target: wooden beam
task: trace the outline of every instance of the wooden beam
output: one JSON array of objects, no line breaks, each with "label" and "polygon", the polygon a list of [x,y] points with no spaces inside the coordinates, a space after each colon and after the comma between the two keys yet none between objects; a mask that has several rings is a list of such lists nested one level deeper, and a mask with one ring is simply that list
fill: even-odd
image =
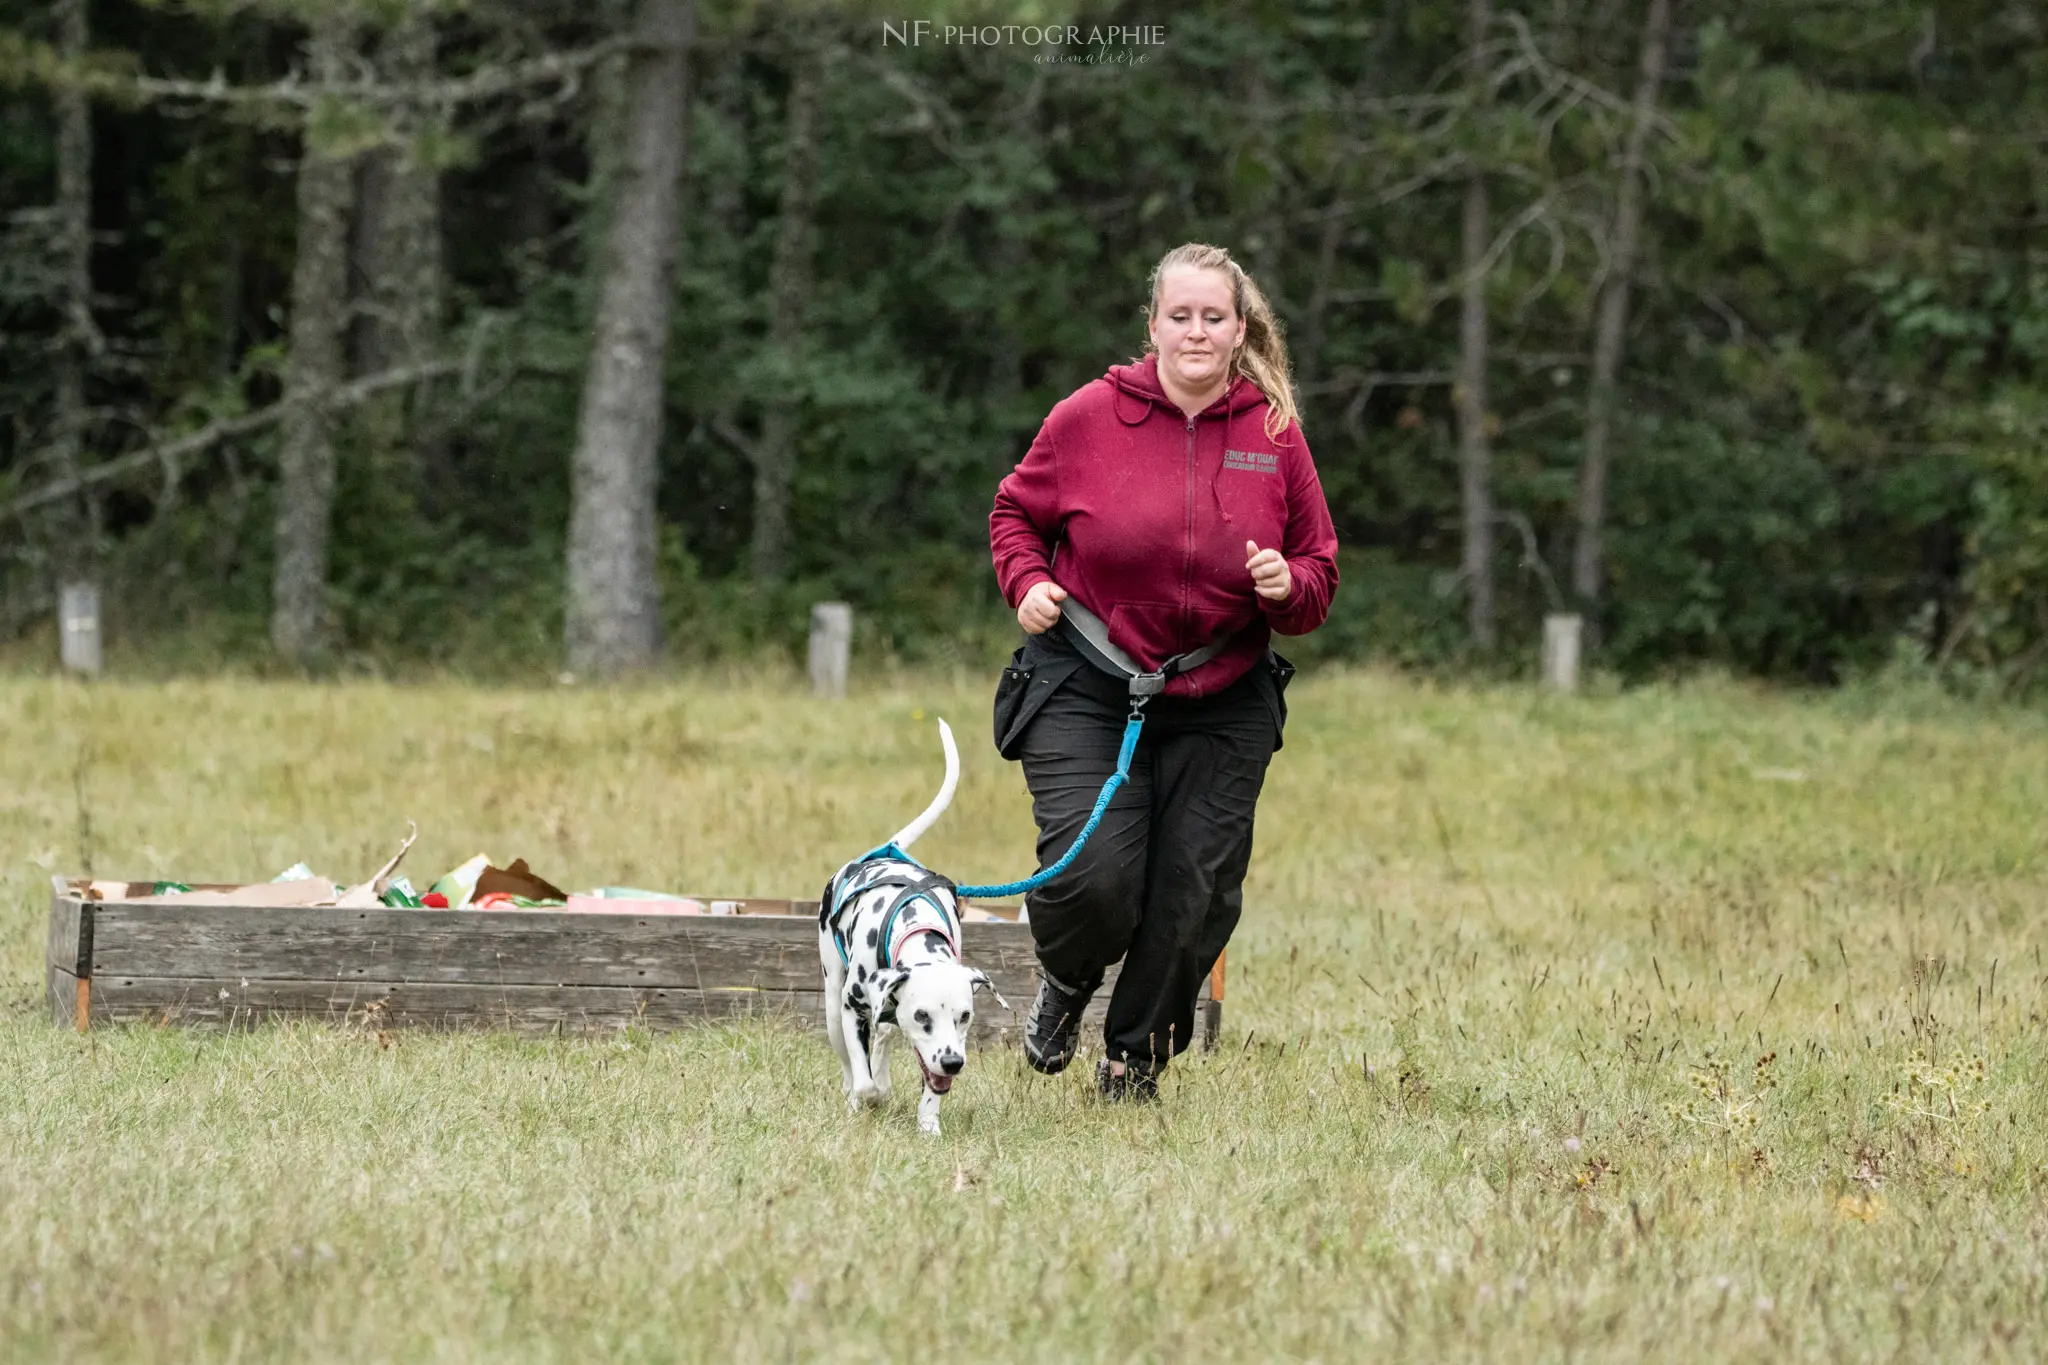
[{"label": "wooden beam", "polygon": [[[751,1017],[789,1017],[808,1027],[823,1028],[821,990],[676,989],[374,981],[340,982],[227,978],[201,979],[102,975],[90,1001],[94,1022],[125,1022],[223,1029],[292,1018],[367,1027],[465,1029],[502,1028],[525,1034],[603,1032],[631,1026],[665,1030],[708,1020]],[[1020,1032],[1028,999],[1015,1000],[1016,1014],[985,998],[977,1007],[973,1038],[982,1045],[1002,1043]],[[1083,1019],[1099,1029],[1108,997],[1104,992]]]},{"label": "wooden beam", "polygon": [[54,879],[46,941],[46,965],[60,967],[75,977],[88,977],[92,974],[94,913],[96,906],[72,894],[64,879]]},{"label": "wooden beam", "polygon": [[[91,907],[92,972],[105,976],[389,981],[651,988],[817,989],[821,973],[815,920],[783,916],[605,916],[556,912],[448,912],[383,909],[253,909],[220,906],[136,905],[114,902]],[[1027,990],[1036,961],[1027,926],[980,923],[966,926],[964,957],[996,978],[999,991]]]},{"label": "wooden beam", "polygon": [[[607,915],[554,912],[245,907],[81,900],[61,881],[53,887],[48,952],[48,1007],[52,1021],[84,1029],[89,1023],[122,1020],[224,1027],[278,1017],[389,1025],[581,1032],[638,1025],[657,1029],[732,1015],[787,1014],[819,1025],[822,981],[813,903],[754,899],[742,903],[798,913],[685,916]],[[967,923],[965,959],[984,970],[1014,1010],[987,998],[977,1004],[976,1036],[988,1042],[1016,1033],[1036,987],[1036,956],[1029,925],[998,921]],[[1221,958],[1197,997],[1204,1046],[1213,1046],[1220,1023]],[[1113,967],[1085,1019],[1098,1029],[1117,976]],[[102,883],[134,895],[147,884]]]}]

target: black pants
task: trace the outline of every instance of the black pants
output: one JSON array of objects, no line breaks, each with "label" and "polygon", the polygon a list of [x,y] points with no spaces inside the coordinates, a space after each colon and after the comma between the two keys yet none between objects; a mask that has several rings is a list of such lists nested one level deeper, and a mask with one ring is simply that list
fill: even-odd
[{"label": "black pants", "polygon": [[[1203,699],[1154,698],[1128,776],[1074,865],[1027,900],[1039,961],[1055,980],[1073,989],[1093,990],[1111,964],[1123,961],[1105,1021],[1105,1045],[1111,1059],[1165,1063],[1193,1040],[1195,995],[1237,926],[1252,845],[1255,808],[1269,762],[1281,739],[1283,673],[1262,665],[1224,691]],[[1085,665],[1068,673],[1043,697],[1015,745],[1034,803],[1041,867],[1062,856],[1082,828],[1115,764],[1130,706],[1124,681]],[[1062,646],[1050,639],[1032,642],[1022,656],[1058,657]]]}]

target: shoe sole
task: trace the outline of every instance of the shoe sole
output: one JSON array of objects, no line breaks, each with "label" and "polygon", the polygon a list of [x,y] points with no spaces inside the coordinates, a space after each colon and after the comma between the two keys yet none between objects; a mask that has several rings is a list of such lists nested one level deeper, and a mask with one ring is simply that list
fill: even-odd
[{"label": "shoe sole", "polygon": [[1064,1052],[1050,1054],[1042,1057],[1033,1050],[1030,1043],[1030,1030],[1027,1023],[1023,1049],[1028,1064],[1040,1074],[1055,1075],[1065,1070],[1078,1052],[1080,1013],[1085,1010],[1085,1002],[1081,1010],[1064,1016],[1061,1023],[1071,1029]]},{"label": "shoe sole", "polygon": [[1072,1062],[1074,1053],[1070,1052],[1064,1056],[1058,1056],[1042,1059],[1026,1047],[1024,1051],[1028,1065],[1036,1072],[1046,1075],[1055,1075],[1064,1071]]}]

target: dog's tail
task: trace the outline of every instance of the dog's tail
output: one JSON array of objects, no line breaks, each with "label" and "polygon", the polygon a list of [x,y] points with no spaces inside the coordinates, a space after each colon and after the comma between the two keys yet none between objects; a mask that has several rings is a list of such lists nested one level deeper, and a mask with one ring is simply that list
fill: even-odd
[{"label": "dog's tail", "polygon": [[891,842],[901,849],[908,850],[912,843],[930,829],[947,809],[955,793],[959,776],[959,759],[953,735],[946,721],[942,717],[938,723],[946,764],[945,776],[939,792],[932,802],[920,816],[896,834]]}]

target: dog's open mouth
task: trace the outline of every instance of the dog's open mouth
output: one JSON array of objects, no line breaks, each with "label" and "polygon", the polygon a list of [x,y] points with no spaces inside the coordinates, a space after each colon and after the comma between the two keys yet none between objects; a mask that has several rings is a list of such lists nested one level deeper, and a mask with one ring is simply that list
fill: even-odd
[{"label": "dog's open mouth", "polygon": [[919,1062],[927,1089],[933,1094],[944,1095],[948,1093],[953,1083],[954,1077],[941,1073],[936,1073],[926,1066],[920,1056]]}]

